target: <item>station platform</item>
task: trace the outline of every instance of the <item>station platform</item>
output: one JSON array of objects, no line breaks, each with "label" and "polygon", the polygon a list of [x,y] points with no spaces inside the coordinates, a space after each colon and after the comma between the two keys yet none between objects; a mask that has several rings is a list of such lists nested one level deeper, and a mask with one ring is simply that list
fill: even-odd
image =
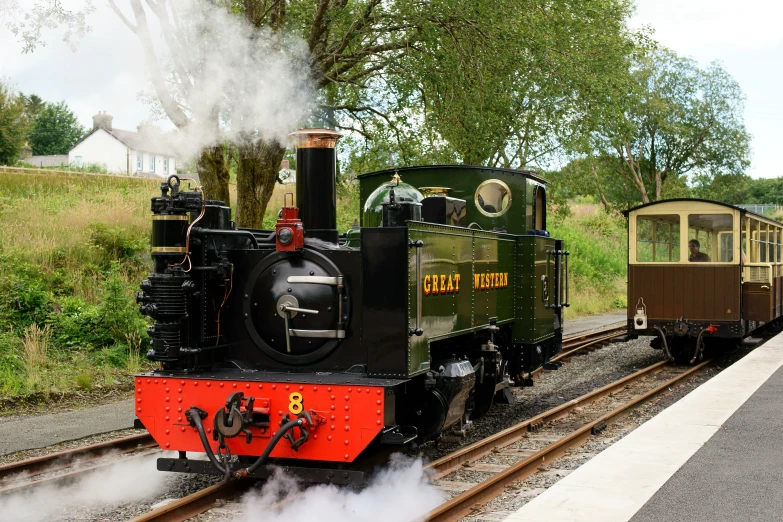
[{"label": "station platform", "polygon": [[627,323],[627,314],[624,310],[621,312],[614,312],[603,314],[579,317],[572,319],[565,319],[563,331],[563,335],[568,336],[583,332],[600,329],[612,325],[618,325]]},{"label": "station platform", "polygon": [[631,521],[635,522],[684,521],[779,521],[783,518],[783,404],[783,335],[779,334],[593,458],[505,519],[509,522]]}]

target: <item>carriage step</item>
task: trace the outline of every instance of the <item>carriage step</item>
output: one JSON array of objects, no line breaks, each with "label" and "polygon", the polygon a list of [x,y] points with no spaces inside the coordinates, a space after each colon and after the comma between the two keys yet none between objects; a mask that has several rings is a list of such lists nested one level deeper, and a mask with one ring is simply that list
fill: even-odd
[{"label": "carriage step", "polygon": [[742,344],[748,346],[755,346],[761,343],[764,340],[761,338],[752,337],[748,337],[743,339]]}]

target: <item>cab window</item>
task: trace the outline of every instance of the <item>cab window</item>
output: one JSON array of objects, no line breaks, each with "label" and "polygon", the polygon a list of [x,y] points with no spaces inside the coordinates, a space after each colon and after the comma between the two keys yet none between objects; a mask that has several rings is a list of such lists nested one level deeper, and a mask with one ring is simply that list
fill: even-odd
[{"label": "cab window", "polygon": [[688,261],[693,263],[702,262],[733,262],[734,247],[733,242],[733,216],[729,214],[690,214],[688,218]]},{"label": "cab window", "polygon": [[680,262],[680,215],[644,215],[637,216],[636,227],[636,262],[653,262],[657,263]]},{"label": "cab window", "polygon": [[482,214],[491,217],[496,217],[505,213],[508,209],[511,203],[511,192],[508,186],[503,181],[492,179],[483,182],[478,188],[475,195],[475,202],[477,207]]}]

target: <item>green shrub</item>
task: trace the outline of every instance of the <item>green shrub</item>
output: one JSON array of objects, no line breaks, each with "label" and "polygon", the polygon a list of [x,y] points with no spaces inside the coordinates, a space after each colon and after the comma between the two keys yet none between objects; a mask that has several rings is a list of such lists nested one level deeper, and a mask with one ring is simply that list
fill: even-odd
[{"label": "green shrub", "polygon": [[97,222],[90,225],[90,245],[102,253],[103,259],[108,262],[120,260],[126,260],[131,259],[148,248],[148,237],[141,237],[133,231],[126,228],[118,227],[110,227],[104,223]]},{"label": "green shrub", "polygon": [[40,268],[28,263],[22,262],[11,256],[4,255],[0,257],[0,266],[4,265],[4,270],[0,270],[0,326],[23,328],[28,326],[35,322],[43,322],[50,310],[49,305],[52,295],[45,277]]},{"label": "green shrub", "polygon": [[128,335],[139,334],[146,338],[146,330],[147,322],[139,312],[134,300],[134,291],[135,285],[129,285],[120,274],[119,264],[114,263],[104,282],[104,291],[99,310],[100,326],[114,343],[126,343]]},{"label": "green shrub", "polygon": [[88,303],[77,297],[63,297],[57,303],[58,310],[50,313],[47,321],[52,327],[54,343],[58,346],[71,348],[76,347],[88,347],[99,346],[111,340],[100,327],[100,316],[99,307]]},{"label": "green shrub", "polygon": [[5,368],[17,374],[21,372],[23,368],[23,360],[21,355],[22,339],[12,330],[0,332],[0,367]]}]

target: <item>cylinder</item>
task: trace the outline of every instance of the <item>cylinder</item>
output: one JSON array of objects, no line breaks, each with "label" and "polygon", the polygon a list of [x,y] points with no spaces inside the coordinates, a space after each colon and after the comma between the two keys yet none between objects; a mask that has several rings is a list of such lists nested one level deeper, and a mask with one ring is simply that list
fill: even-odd
[{"label": "cylinder", "polygon": [[296,191],[296,204],[299,208],[299,216],[302,221],[306,238],[314,238],[333,243],[337,243],[338,234],[336,220],[336,142],[342,135],[335,131],[327,129],[304,129],[291,134],[297,138]]}]

